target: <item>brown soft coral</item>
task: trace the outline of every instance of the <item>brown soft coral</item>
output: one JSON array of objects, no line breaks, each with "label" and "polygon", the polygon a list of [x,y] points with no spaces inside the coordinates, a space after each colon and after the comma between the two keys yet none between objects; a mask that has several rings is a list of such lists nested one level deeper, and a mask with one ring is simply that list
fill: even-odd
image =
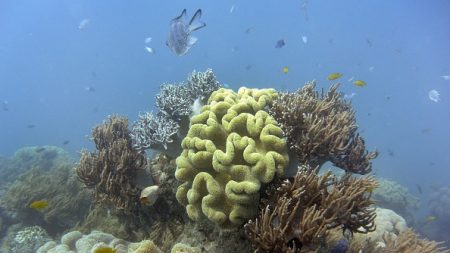
[{"label": "brown soft coral", "polygon": [[373,221],[375,217],[373,203],[370,199],[371,191],[378,185],[372,177],[354,178],[347,175],[338,180],[330,171],[320,176],[316,175],[316,171],[303,166],[292,180],[285,180],[274,194],[268,194],[275,199],[266,201],[267,206],[263,208],[257,218],[248,222],[245,227],[248,236],[258,252],[307,252],[316,248],[325,240],[328,232],[332,228],[341,227],[346,231],[361,233],[367,233],[375,228]]},{"label": "brown soft coral", "polygon": [[407,230],[402,232],[397,236],[389,236],[387,235],[383,237],[385,247],[379,247],[376,252],[385,252],[408,253],[449,253],[450,251],[444,247],[439,246],[443,243],[441,243],[420,238],[411,228]]},{"label": "brown soft coral", "polygon": [[122,210],[127,212],[136,213],[139,208],[139,196],[141,189],[136,185],[135,180],[137,172],[144,169],[146,165],[146,159],[143,155],[132,148],[132,143],[128,128],[128,119],[116,116],[110,116],[107,121],[93,129],[92,136],[97,148],[97,152],[82,151],[79,165],[77,167],[77,174],[80,180],[89,188],[93,188],[96,202],[98,203],[115,206],[118,210]]},{"label": "brown soft coral", "polygon": [[369,152],[365,149],[365,144],[363,139],[357,132],[357,126],[355,117],[355,113],[351,106],[350,102],[344,101],[343,94],[337,91],[339,85],[334,85],[326,92],[323,91],[319,94],[315,89],[316,84],[313,82],[307,84],[302,88],[292,93],[281,93],[273,103],[268,112],[275,118],[282,128],[286,135],[290,146],[295,152],[298,159],[301,164],[307,164],[313,167],[320,166],[327,161],[331,161],[335,165],[350,172],[361,174],[368,174],[371,170],[371,160],[377,156],[377,151]]}]

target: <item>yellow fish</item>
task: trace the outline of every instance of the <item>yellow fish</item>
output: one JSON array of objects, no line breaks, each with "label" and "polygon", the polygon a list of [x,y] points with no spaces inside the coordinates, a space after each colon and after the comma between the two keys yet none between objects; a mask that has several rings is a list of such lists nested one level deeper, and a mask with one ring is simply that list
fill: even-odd
[{"label": "yellow fish", "polygon": [[35,200],[37,201],[33,201],[29,206],[31,208],[35,210],[41,210],[47,208],[49,205],[48,201],[44,200]]},{"label": "yellow fish", "polygon": [[283,67],[282,72],[283,70],[283,73],[287,74],[289,71],[289,67],[285,66],[287,67]]},{"label": "yellow fish", "polygon": [[343,76],[341,73],[332,73],[328,75],[327,79],[330,80],[335,80]]},{"label": "yellow fish", "polygon": [[356,80],[352,83],[355,85],[359,87],[362,87],[366,85],[366,82],[365,82],[361,80]]},{"label": "yellow fish", "polygon": [[94,253],[117,253],[116,249],[110,247],[106,247],[102,246],[97,248],[94,250]]},{"label": "yellow fish", "polygon": [[437,220],[437,217],[435,216],[430,215],[425,218],[425,219],[427,222],[431,222]]}]

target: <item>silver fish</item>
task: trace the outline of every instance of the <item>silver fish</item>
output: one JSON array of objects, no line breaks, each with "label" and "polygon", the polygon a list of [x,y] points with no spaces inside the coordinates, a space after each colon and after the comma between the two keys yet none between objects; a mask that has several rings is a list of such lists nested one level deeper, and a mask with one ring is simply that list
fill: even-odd
[{"label": "silver fish", "polygon": [[202,13],[201,9],[197,10],[194,15],[191,19],[189,23],[186,23],[186,9],[184,9],[181,14],[181,15],[173,19],[170,24],[170,30],[166,44],[171,50],[173,52],[179,56],[186,54],[189,49],[196,43],[198,39],[190,34],[193,32],[206,26],[207,25],[199,20]]}]

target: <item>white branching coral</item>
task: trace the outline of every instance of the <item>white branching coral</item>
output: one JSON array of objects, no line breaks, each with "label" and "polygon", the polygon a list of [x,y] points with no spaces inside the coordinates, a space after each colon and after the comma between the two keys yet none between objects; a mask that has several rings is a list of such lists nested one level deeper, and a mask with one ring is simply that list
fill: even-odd
[{"label": "white branching coral", "polygon": [[168,117],[160,113],[155,117],[152,112],[146,112],[143,114],[139,115],[139,118],[133,125],[131,133],[131,136],[133,140],[133,147],[139,150],[143,150],[160,146],[164,147],[164,149],[167,149],[167,144],[173,142],[173,138],[176,134],[178,130],[179,126],[175,121]]}]

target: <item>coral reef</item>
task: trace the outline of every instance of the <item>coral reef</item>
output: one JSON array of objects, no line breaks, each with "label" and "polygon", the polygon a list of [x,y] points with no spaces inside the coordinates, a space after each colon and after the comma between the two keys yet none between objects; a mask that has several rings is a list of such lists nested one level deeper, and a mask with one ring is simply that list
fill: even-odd
[{"label": "coral reef", "polygon": [[139,198],[141,190],[135,183],[136,176],[139,172],[144,170],[147,162],[145,156],[132,148],[132,143],[128,128],[128,119],[117,116],[109,116],[107,120],[102,124],[94,128],[92,132],[92,136],[96,146],[97,152],[82,151],[81,155],[80,162],[76,169],[78,177],[87,187],[93,189],[96,202],[107,206],[111,206],[126,213],[137,214],[140,208]]},{"label": "coral reef", "polygon": [[414,196],[409,192],[407,188],[392,180],[381,178],[377,178],[377,179],[381,187],[376,188],[373,193],[373,197],[377,204],[377,206],[387,208],[393,210],[398,213],[402,216],[406,218],[408,222],[413,222],[413,216],[410,210],[416,210],[419,208],[420,200]]},{"label": "coral reef", "polygon": [[339,85],[333,85],[326,93],[322,90],[321,94],[315,91],[315,81],[307,84],[302,88],[292,93],[282,93],[273,102],[269,110],[270,113],[280,125],[287,137],[289,146],[295,153],[300,164],[307,164],[313,168],[323,165],[326,161],[330,161],[336,166],[352,173],[365,174],[371,172],[371,160],[377,156],[377,151],[370,152],[366,151],[364,139],[357,132],[357,126],[354,112],[350,103],[343,98],[343,94],[337,91]]},{"label": "coral reef", "polygon": [[192,117],[188,134],[182,142],[183,151],[176,161],[177,165],[176,178],[184,183],[178,188],[176,196],[179,202],[186,206],[186,210],[190,219],[197,220],[204,215],[210,220],[223,227],[230,227],[240,225],[255,214],[259,199],[259,191],[262,184],[271,182],[276,175],[282,175],[284,170],[288,165],[288,158],[286,144],[282,136],[282,130],[277,126],[277,122],[263,109],[278,95],[273,89],[252,89],[242,88],[236,93],[231,90],[221,88],[211,94],[207,104],[201,108],[201,113]]},{"label": "coral reef", "polygon": [[11,241],[4,242],[2,249],[4,252],[15,253],[34,253],[41,246],[47,242],[51,240],[49,236],[46,231],[42,228],[38,226],[33,226],[31,227],[26,227],[14,233],[14,236]]},{"label": "coral reef", "polygon": [[339,181],[331,172],[327,172],[320,176],[316,175],[316,172],[308,167],[302,167],[292,180],[284,180],[274,193],[269,194],[273,199],[267,201],[267,205],[261,209],[260,215],[254,220],[250,220],[245,226],[247,234],[257,252],[308,252],[318,248],[326,239],[329,230],[338,227],[342,228],[344,232],[357,233],[367,233],[375,229],[374,220],[376,215],[372,206],[373,202],[370,200],[371,192],[377,185],[376,181],[371,177],[357,178],[345,174]]},{"label": "coral reef", "polygon": [[115,249],[117,253],[163,253],[152,241],[146,240],[135,243],[116,238],[113,235],[98,231],[93,231],[89,234],[85,235],[78,231],[73,231],[64,235],[61,239],[61,243],[59,245],[54,241],[50,241],[39,248],[36,252],[41,253],[76,252],[93,252],[97,249],[102,248],[111,248]]},{"label": "coral reef", "polygon": [[202,104],[209,97],[212,92],[220,88],[220,85],[211,69],[208,69],[204,72],[198,72],[194,71],[187,77],[187,83],[179,84],[164,84],[160,86],[160,92],[156,96],[156,105],[159,109],[155,117],[152,112],[147,112],[139,116],[139,119],[133,125],[131,133],[133,141],[133,147],[138,150],[143,151],[150,148],[170,152],[173,148],[175,151],[170,153],[178,156],[178,149],[179,143],[178,134],[185,135],[185,127],[188,125],[189,117],[193,110],[194,101],[198,99]]},{"label": "coral reef", "polygon": [[329,249],[321,252],[334,252],[328,250],[337,248],[334,245],[339,245],[343,241],[347,241],[348,251],[337,251],[340,252],[358,252],[381,253],[391,252],[406,253],[414,252],[439,253],[449,252],[437,242],[419,238],[419,235],[415,233],[412,229],[408,228],[404,219],[390,209],[377,208],[376,212],[377,216],[374,221],[376,226],[376,230],[364,235],[362,234],[356,234],[351,237],[345,237],[340,229],[335,229],[329,232],[326,244],[328,245]]},{"label": "coral reef", "polygon": [[[154,159],[149,160],[145,169],[159,186],[159,197],[154,205],[149,207],[142,206],[139,215],[130,215],[114,209],[98,205],[93,208],[85,220],[75,228],[84,233],[88,233],[93,230],[99,230],[123,239],[133,241],[137,241],[145,239],[149,239],[156,243],[164,252],[168,251],[177,237],[182,233],[184,226],[185,212],[183,207],[177,203],[175,196],[177,186],[177,182],[175,178],[175,160],[170,158],[164,154],[159,154]],[[137,176],[136,182],[138,184],[141,176]]]},{"label": "coral reef", "polygon": [[[43,227],[51,234],[57,234],[72,227],[84,217],[88,210],[90,205],[90,192],[83,188],[81,183],[78,181],[73,168],[73,164],[67,164],[61,163],[59,167],[55,167],[48,171],[35,167],[31,169],[19,177],[8,189],[1,201],[2,205],[8,210],[15,212],[20,221],[27,225],[33,225],[37,224]],[[42,210],[35,210],[29,207],[30,203],[37,200],[44,200],[48,203],[48,207]]]},{"label": "coral reef", "polygon": [[449,229],[450,225],[450,187],[434,187],[434,192],[431,194],[429,204],[428,202],[429,212],[429,217],[434,217],[437,219],[433,221],[428,221],[425,217],[424,221],[420,222],[415,226],[421,233],[434,240],[445,241],[445,245],[450,248],[450,233]]},{"label": "coral reef", "polygon": [[17,179],[18,176],[32,168],[38,168],[43,171],[51,170],[64,164],[72,164],[73,162],[69,155],[62,148],[51,146],[42,146],[40,147],[35,146],[31,147],[24,147],[16,151],[11,158],[0,158],[0,188],[6,187],[10,183]]}]

